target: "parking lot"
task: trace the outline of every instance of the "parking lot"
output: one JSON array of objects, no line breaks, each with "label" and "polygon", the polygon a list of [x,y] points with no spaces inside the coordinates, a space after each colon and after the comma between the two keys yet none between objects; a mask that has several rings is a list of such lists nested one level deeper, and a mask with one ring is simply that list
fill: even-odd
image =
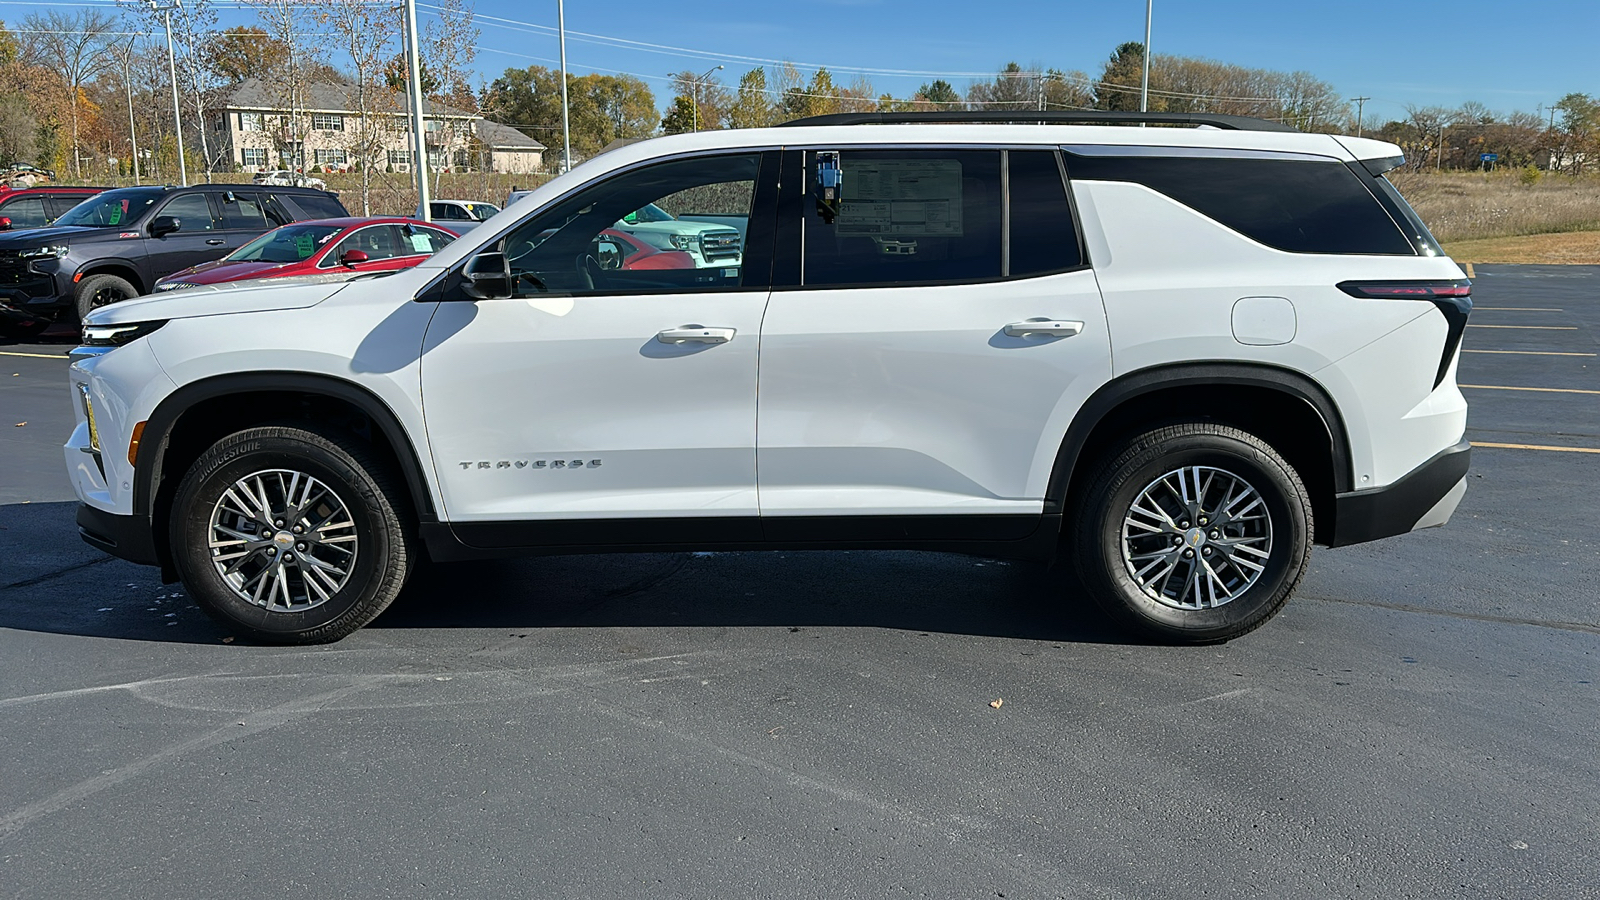
[{"label": "parking lot", "polygon": [[1181,648],[1130,643],[1087,608],[1059,600],[1051,574],[1022,564],[913,552],[577,556],[438,567],[368,628],[332,647],[274,648],[237,643],[151,570],[109,558],[78,540],[60,448],[72,421],[64,372],[72,335],[0,348],[0,897],[391,897],[1600,897],[1600,499],[1600,267],[1481,267],[1460,369],[1475,449],[1467,498],[1448,527],[1340,550],[1318,549],[1297,599],[1260,631],[1223,646]]}]

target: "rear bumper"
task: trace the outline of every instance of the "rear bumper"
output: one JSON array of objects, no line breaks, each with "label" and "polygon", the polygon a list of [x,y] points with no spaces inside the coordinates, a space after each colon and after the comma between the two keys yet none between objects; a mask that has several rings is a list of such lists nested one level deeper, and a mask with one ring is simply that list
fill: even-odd
[{"label": "rear bumper", "polygon": [[159,565],[160,561],[154,544],[152,523],[148,516],[117,515],[80,502],[76,518],[80,535],[85,542],[112,555],[134,563],[146,565]]},{"label": "rear bumper", "polygon": [[1329,544],[1334,547],[1376,540],[1446,523],[1465,493],[1465,477],[1470,463],[1470,444],[1465,440],[1439,453],[1394,483],[1385,487],[1336,495],[1335,528]]}]

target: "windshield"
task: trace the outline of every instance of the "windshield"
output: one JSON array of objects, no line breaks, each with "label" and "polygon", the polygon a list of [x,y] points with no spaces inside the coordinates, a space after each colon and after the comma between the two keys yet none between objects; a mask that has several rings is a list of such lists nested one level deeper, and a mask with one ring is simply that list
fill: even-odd
[{"label": "windshield", "polygon": [[312,223],[284,226],[264,234],[225,258],[229,261],[253,261],[277,263],[292,263],[308,259],[314,255],[332,238],[344,230],[344,226]]},{"label": "windshield", "polygon": [[465,203],[465,205],[470,215],[477,221],[485,221],[500,211],[499,208],[491,204],[480,202]]},{"label": "windshield", "polygon": [[149,206],[165,195],[166,191],[160,188],[132,188],[104,192],[82,202],[63,214],[54,224],[60,226],[104,227],[127,226],[140,217]]}]

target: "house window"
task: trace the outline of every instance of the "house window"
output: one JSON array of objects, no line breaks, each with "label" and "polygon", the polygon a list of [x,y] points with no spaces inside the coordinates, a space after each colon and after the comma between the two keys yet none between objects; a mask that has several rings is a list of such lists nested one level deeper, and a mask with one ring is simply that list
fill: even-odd
[{"label": "house window", "polygon": [[439,132],[442,128],[443,123],[439,120],[425,120],[425,130],[429,132]]},{"label": "house window", "polygon": [[254,131],[258,132],[264,130],[263,114],[258,112],[254,113],[248,112],[241,112],[239,115],[239,126],[241,131]]},{"label": "house window", "polygon": [[387,153],[388,163],[393,165],[410,163],[411,159],[411,152],[407,150],[389,150]]},{"label": "house window", "polygon": [[251,167],[251,166],[264,168],[268,163],[268,151],[264,148],[245,148],[241,150],[241,161],[244,166]]},{"label": "house window", "polygon": [[448,166],[447,156],[443,151],[437,150],[427,150],[428,163],[431,167],[440,168]]},{"label": "house window", "polygon": [[317,113],[312,115],[313,130],[326,131],[344,131],[344,115],[326,114]]},{"label": "house window", "polygon": [[348,164],[347,150],[329,150],[317,149],[313,151],[315,164],[325,166],[331,165],[343,166]]}]

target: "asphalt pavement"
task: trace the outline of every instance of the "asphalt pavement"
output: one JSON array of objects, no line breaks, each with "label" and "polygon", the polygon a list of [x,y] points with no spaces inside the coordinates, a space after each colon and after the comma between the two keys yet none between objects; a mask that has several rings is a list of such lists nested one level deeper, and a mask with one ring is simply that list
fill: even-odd
[{"label": "asphalt pavement", "polygon": [[1184,649],[1131,642],[1056,588],[1056,576],[1033,566],[927,553],[721,553],[562,557],[437,567],[373,625],[329,648],[273,648],[238,643],[150,570],[111,559],[78,540],[60,449],[71,417],[63,357],[73,339],[0,345],[0,831],[0,897],[611,897],[1600,898],[1600,549],[1593,524],[1600,441],[1600,267],[1480,267],[1461,371],[1476,449],[1467,498],[1449,526],[1368,545],[1316,552],[1299,595],[1263,629],[1226,645]]}]

